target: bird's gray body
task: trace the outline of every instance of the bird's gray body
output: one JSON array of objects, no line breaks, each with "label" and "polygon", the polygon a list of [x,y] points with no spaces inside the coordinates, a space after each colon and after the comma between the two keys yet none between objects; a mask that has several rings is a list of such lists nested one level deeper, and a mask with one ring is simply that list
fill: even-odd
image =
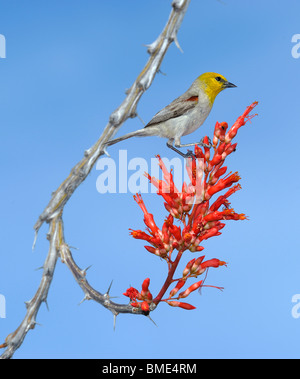
[{"label": "bird's gray body", "polygon": [[157,136],[169,139],[168,140],[168,144],[173,144],[175,141],[175,146],[183,146],[180,142],[180,138],[193,132],[201,126],[209,114],[212,108],[212,104],[204,91],[195,81],[192,85],[186,92],[156,114],[147,125],[143,128],[127,134],[119,138],[109,141],[107,145],[112,145],[123,140],[136,136]]}]

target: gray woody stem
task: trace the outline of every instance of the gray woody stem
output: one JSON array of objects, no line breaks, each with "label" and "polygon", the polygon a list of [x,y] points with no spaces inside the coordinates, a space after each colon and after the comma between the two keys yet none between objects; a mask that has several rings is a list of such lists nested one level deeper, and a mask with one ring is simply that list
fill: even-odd
[{"label": "gray woody stem", "polygon": [[121,126],[128,118],[132,118],[136,116],[136,107],[143,93],[148,89],[160,67],[165,54],[168,48],[174,40],[179,47],[177,40],[177,32],[190,2],[190,0],[174,0],[172,3],[172,10],[165,28],[156,40],[152,44],[148,45],[148,50],[150,57],[146,65],[129,90],[126,97],[122,103],[111,115],[102,135],[96,143],[91,148],[86,151],[82,160],[72,169],[70,174],[54,193],[49,203],[40,216],[34,227],[36,234],[45,221],[49,222],[62,210],[69,199],[77,188],[86,178],[100,156],[104,154],[105,145],[117,132]]},{"label": "gray woody stem", "polygon": [[35,327],[37,313],[42,303],[47,301],[48,292],[54,273],[55,267],[58,257],[65,263],[72,273],[75,279],[85,294],[84,299],[93,299],[108,309],[114,314],[114,318],[120,313],[143,314],[141,310],[133,307],[129,304],[125,305],[115,303],[110,300],[109,290],[103,295],[91,287],[85,278],[87,270],[81,270],[74,261],[70,249],[64,240],[62,215],[64,207],[78,186],[85,180],[99,157],[105,153],[105,144],[112,139],[124,122],[129,118],[135,117],[137,105],[142,95],[150,86],[157,72],[159,72],[162,61],[170,45],[174,41],[176,46],[180,49],[177,39],[177,34],[189,4],[191,0],[173,0],[172,9],[167,23],[162,32],[154,42],[148,46],[149,60],[129,90],[123,102],[111,115],[102,135],[94,145],[86,151],[81,161],[75,165],[70,174],[53,194],[51,200],[38,219],[34,227],[35,231],[35,241],[40,228],[45,221],[50,224],[48,237],[50,242],[49,252],[43,266],[43,275],[38,290],[32,299],[26,303],[27,309],[26,315],[18,328],[6,338],[5,343],[0,346],[7,348],[0,358],[11,358],[16,350],[20,347],[28,331]]}]

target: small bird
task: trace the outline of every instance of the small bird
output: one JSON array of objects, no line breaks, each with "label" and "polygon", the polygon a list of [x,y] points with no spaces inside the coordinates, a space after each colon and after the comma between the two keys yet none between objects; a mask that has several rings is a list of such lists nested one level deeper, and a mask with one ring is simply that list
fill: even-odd
[{"label": "small bird", "polygon": [[201,75],[195,80],[187,91],[157,113],[144,128],[137,130],[115,139],[108,142],[106,146],[109,146],[129,138],[136,136],[140,137],[151,136],[156,136],[163,137],[168,139],[167,146],[175,151],[184,157],[193,155],[189,150],[186,155],[176,148],[192,146],[199,144],[203,144],[202,140],[198,143],[181,144],[180,140],[182,136],[192,133],[202,125],[209,114],[211,110],[216,97],[220,92],[227,88],[232,88],[237,86],[227,81],[225,77],[219,74],[211,72],[208,72]]}]

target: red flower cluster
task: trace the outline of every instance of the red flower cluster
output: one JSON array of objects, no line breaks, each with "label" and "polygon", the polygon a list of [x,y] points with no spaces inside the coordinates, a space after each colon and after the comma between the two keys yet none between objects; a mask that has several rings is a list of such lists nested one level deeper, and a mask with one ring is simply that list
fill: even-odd
[{"label": "red flower cluster", "polygon": [[[167,261],[169,270],[167,278],[160,292],[154,300],[141,293],[134,292],[132,288],[127,290],[126,295],[130,297],[133,306],[142,306],[135,300],[142,300],[149,306],[152,300],[156,305],[161,301],[165,301],[172,306],[178,306],[185,309],[195,309],[189,304],[171,300],[183,286],[188,278],[203,274],[210,267],[219,267],[226,263],[217,259],[213,259],[203,262],[204,256],[190,260],[184,270],[182,278],[173,280],[173,275],[184,251],[198,252],[203,250],[202,242],[212,237],[220,235],[226,220],[244,220],[247,216],[235,212],[230,206],[228,198],[242,187],[237,183],[240,179],[239,173],[229,173],[225,176],[228,167],[224,166],[225,159],[236,149],[237,144],[232,144],[232,140],[236,135],[239,128],[252,118],[249,114],[257,104],[257,101],[247,108],[243,115],[239,117],[232,127],[227,131],[228,127],[227,123],[216,123],[212,142],[213,154],[208,146],[210,142],[207,136],[203,139],[204,147],[195,146],[195,158],[188,158],[186,164],[186,169],[190,179],[190,183],[183,182],[181,192],[175,186],[172,173],[167,170],[161,158],[157,156],[160,167],[163,173],[164,180],[158,180],[145,173],[150,182],[157,188],[157,193],[164,198],[164,205],[169,214],[160,229],[156,224],[153,215],[149,213],[141,196],[137,194],[134,198],[144,213],[144,222],[147,228],[147,232],[132,229],[131,234],[134,238],[147,241],[150,245],[144,246],[148,251]],[[195,283],[175,298],[176,300],[186,297],[192,292],[204,285],[202,280]],[[177,282],[176,286],[171,291],[168,299],[161,299],[172,282]],[[212,197],[226,188],[226,192],[218,196],[214,202],[210,203]],[[174,219],[178,219],[182,226],[174,225]],[[172,255],[175,250],[179,252],[174,260]]]},{"label": "red flower cluster", "polygon": [[[130,298],[131,304],[133,307],[137,307],[142,309],[145,313],[149,313],[150,309],[149,304],[151,304],[153,298],[151,293],[148,288],[150,283],[150,279],[148,278],[143,281],[142,288],[141,292],[140,292],[136,289],[132,287],[126,290],[126,292],[122,294]],[[139,300],[143,302],[139,302],[136,300]]]}]

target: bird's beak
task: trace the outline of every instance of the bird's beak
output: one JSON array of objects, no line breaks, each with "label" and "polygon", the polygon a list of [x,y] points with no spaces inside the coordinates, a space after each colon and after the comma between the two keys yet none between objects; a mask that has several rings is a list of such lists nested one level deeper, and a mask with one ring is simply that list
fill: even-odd
[{"label": "bird's beak", "polygon": [[238,87],[232,83],[231,83],[227,81],[225,81],[223,85],[224,88],[231,88]]}]

